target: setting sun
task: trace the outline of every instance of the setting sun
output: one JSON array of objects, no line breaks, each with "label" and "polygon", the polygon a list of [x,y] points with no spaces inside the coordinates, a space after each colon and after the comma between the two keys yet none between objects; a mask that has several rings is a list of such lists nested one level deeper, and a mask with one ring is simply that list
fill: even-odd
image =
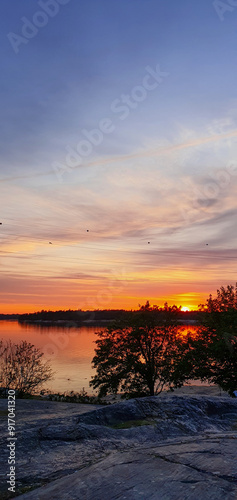
[{"label": "setting sun", "polygon": [[183,306],[182,308],[181,306],[181,311],[185,312],[190,311],[190,308],[188,307]]}]

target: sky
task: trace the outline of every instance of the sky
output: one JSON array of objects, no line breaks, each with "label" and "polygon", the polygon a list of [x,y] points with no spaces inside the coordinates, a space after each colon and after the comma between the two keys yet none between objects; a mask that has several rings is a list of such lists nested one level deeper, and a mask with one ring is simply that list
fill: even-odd
[{"label": "sky", "polygon": [[20,313],[48,309],[105,309],[116,308],[135,309],[146,301],[161,306],[166,302],[194,309],[219,287],[236,283],[237,147],[237,100],[236,91],[237,69],[237,1],[181,0],[74,0],[3,0],[0,19],[1,46],[0,223],[0,313]]}]

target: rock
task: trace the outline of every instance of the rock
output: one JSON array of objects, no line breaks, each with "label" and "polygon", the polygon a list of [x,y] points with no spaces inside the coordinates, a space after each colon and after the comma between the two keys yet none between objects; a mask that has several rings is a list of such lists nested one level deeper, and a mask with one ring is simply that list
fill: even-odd
[{"label": "rock", "polygon": [[[102,407],[86,405],[60,403],[44,401],[17,400],[16,410],[17,418],[17,455],[18,473],[17,478],[18,498],[27,500],[70,499],[80,500],[147,499],[181,500],[185,499],[202,500],[225,498],[230,499],[237,497],[235,456],[236,452],[237,399],[222,397],[193,397],[170,395],[163,395],[156,397],[140,398]],[[1,478],[1,490],[6,492],[6,433],[2,440],[2,450],[0,456],[1,468],[4,472]],[[20,495],[23,488],[29,488],[41,486],[33,491]]]},{"label": "rock", "polygon": [[[235,500],[237,492],[236,479],[236,473],[233,469],[236,446],[236,442],[230,438],[209,438],[192,440],[181,443],[171,443],[167,446],[152,446],[148,448],[114,453],[100,462],[64,478],[57,480],[46,486],[18,498],[22,500],[105,500],[125,499],[130,500],[210,500]],[[219,448],[223,449],[223,453],[220,458]]]},{"label": "rock", "polygon": [[162,432],[164,437],[168,438],[172,435],[179,434],[185,434],[201,432],[205,430],[221,430],[228,429],[232,420],[236,419],[237,401],[230,399],[223,398],[193,397],[167,396],[159,397],[155,397],[139,398],[112,405],[108,407],[104,407],[89,413],[79,416],[78,423],[97,425],[114,426],[122,422],[126,422],[153,419],[156,426],[157,433]]}]

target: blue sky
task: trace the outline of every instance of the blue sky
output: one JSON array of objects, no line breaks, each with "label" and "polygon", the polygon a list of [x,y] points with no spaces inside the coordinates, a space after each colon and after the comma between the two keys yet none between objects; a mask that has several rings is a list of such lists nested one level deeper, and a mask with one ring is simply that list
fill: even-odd
[{"label": "blue sky", "polygon": [[[163,302],[166,297],[195,304],[220,285],[235,281],[236,215],[236,116],[237,110],[236,87],[236,34],[237,6],[227,0],[222,22],[213,2],[208,0],[127,0],[47,1],[3,1],[0,22],[1,34],[1,131],[0,184],[2,207],[1,248],[2,286],[0,290],[0,303],[3,311],[9,310],[76,305],[86,307],[85,302],[106,307],[121,305],[134,307],[144,299]],[[92,131],[99,128],[106,119],[108,133],[104,133],[98,144],[90,144],[90,152],[82,157],[80,143],[86,140],[85,131],[97,140]],[[116,272],[120,277],[121,291],[111,284],[111,277]],[[68,150],[78,155],[71,169],[67,163]],[[150,74],[158,68],[164,75],[159,83]],[[61,294],[55,294],[55,280],[60,282]],[[156,88],[144,91],[144,80]],[[104,299],[97,299],[102,288],[107,290]],[[51,7],[55,16],[41,13]],[[45,21],[45,26],[40,28],[33,25]],[[114,112],[121,105],[126,111]],[[41,288],[43,276],[45,289]],[[129,97],[129,104],[122,102]],[[52,239],[52,248],[47,246]]]}]

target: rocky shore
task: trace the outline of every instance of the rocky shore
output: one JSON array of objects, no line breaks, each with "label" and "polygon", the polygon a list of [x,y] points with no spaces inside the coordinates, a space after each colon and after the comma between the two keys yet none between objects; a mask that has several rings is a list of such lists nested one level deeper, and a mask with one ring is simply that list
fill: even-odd
[{"label": "rocky shore", "polygon": [[[153,397],[136,399],[102,407],[89,405],[60,403],[47,401],[17,400],[16,405],[17,440],[17,498],[24,500],[70,500],[96,500],[135,499],[180,500],[237,499],[236,439],[237,435],[237,399],[233,399],[213,388],[205,391],[201,386],[195,390],[189,389]],[[6,400],[2,399],[0,403],[1,447],[1,499],[7,499],[6,472],[7,466],[6,455]]]}]

